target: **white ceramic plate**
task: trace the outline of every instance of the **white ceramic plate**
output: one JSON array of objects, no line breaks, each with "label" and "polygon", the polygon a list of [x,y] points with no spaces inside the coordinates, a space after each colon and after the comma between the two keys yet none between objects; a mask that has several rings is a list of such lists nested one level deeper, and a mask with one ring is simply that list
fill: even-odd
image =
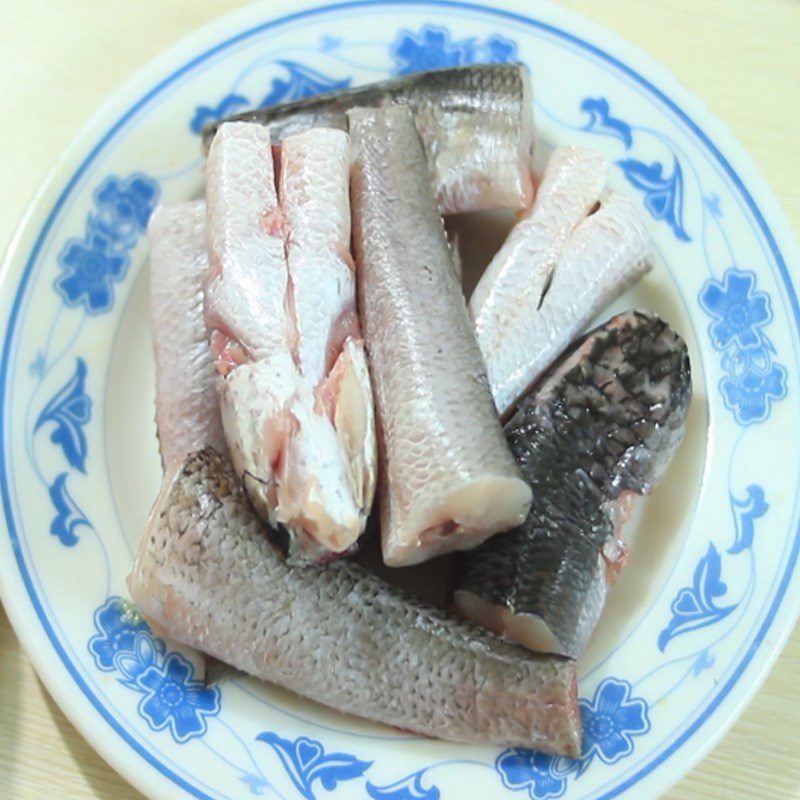
[{"label": "white ceramic plate", "polygon": [[[248,7],[192,35],[138,75],[105,106],[50,177],[24,221],[5,264],[0,312],[4,321],[0,370],[3,510],[7,530],[0,539],[0,574],[5,607],[45,683],[72,721],[124,776],[152,797],[372,798],[376,800],[442,800],[651,797],[680,776],[715,743],[757,688],[795,620],[799,598],[789,593],[798,560],[798,459],[778,457],[800,448],[798,345],[800,312],[792,281],[798,258],[787,224],[763,182],[730,136],[657,65],[604,31],[548,5],[529,2],[490,8],[469,2],[347,2],[305,9],[270,2]],[[191,197],[203,187],[197,134],[202,123],[235,110],[421,69],[479,61],[520,59],[532,68],[538,129],[545,146],[572,141],[600,149],[614,162],[613,185],[637,201],[658,248],[659,260],[653,273],[617,306],[647,306],[666,317],[690,342],[696,392],[686,440],[667,477],[630,526],[633,551],[582,666],[581,699],[586,733],[582,759],[572,762],[514,750],[452,745],[408,736],[338,714],[247,679],[205,690],[199,657],[155,636],[124,602],[124,578],[160,474],[153,418],[153,373],[146,308],[145,223],[156,202]],[[487,236],[470,229],[469,247],[487,250]]]}]

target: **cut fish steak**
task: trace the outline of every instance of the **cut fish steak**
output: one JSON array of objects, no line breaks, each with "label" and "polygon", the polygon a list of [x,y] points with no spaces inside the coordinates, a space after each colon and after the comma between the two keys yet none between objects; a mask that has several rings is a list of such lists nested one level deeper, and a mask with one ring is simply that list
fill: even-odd
[{"label": "cut fish steak", "polygon": [[614,192],[603,198],[608,162],[589,149],[573,146],[556,149],[549,158],[532,209],[515,227],[485,272],[470,300],[470,310],[498,412],[506,418],[519,398],[530,388],[544,371],[599,312],[649,270],[650,239],[631,202]]},{"label": "cut fish steak", "polygon": [[[347,110],[356,107],[383,107],[394,104],[406,104],[411,110],[424,147],[427,161],[434,180],[439,207],[443,214],[499,208],[523,208],[529,204],[533,193],[531,162],[534,139],[532,98],[527,70],[522,64],[482,64],[424,72],[237,114],[231,120],[257,122],[269,126],[275,143],[297,132],[320,126],[347,129]],[[212,123],[203,132],[204,144],[208,147],[221,123]]]},{"label": "cut fish steak", "polygon": [[464,616],[535,650],[580,656],[600,616],[608,589],[625,562],[627,550],[618,530],[626,517],[628,504],[633,495],[645,493],[661,478],[683,436],[691,392],[690,364],[686,345],[673,329],[657,317],[631,312],[619,315],[590,333],[544,380],[539,389],[525,399],[505,429],[513,451],[533,489],[533,505],[529,517],[521,527],[498,536],[457,559],[455,605]]},{"label": "cut fish steak", "polygon": [[382,466],[381,522],[384,560],[390,567],[417,563],[444,552],[471,547],[490,536],[524,521],[532,496],[507,447],[489,393],[484,368],[434,198],[421,142],[407,107],[395,106],[384,109],[356,109],[349,112],[354,151],[352,203],[360,304],[375,390]]},{"label": "cut fish steak", "polygon": [[340,710],[422,734],[460,742],[479,742],[526,747],[571,756],[579,754],[581,731],[574,662],[559,657],[537,655],[402,594],[354,563],[342,559],[325,565],[289,566],[273,547],[242,493],[237,475],[211,450],[193,454],[165,483],[152,510],[128,584],[133,599],[145,615],[163,628],[168,636],[254,675]]},{"label": "cut fish steak", "polygon": [[217,376],[214,368],[203,316],[203,281],[208,265],[205,237],[205,205],[203,200],[160,205],[151,217],[148,228],[150,251],[150,315],[156,366],[156,421],[160,449],[165,470],[181,462],[186,455],[207,446],[226,453],[216,385]]},{"label": "cut fish steak", "polygon": [[318,128],[286,138],[281,149],[279,192],[276,184],[269,128],[250,123],[223,124],[211,146],[207,166],[207,236],[211,264],[206,285],[206,320],[220,382],[222,418],[231,457],[251,500],[272,525],[282,524],[289,532],[291,557],[325,558],[349,550],[363,532],[374,494],[376,453],[373,401],[365,353],[355,308],[355,280],[349,252],[349,142],[346,132]]}]

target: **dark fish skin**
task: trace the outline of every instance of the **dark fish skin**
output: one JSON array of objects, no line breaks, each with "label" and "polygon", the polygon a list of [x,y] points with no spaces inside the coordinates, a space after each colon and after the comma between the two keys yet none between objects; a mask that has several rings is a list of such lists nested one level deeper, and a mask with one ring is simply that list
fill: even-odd
[{"label": "dark fish skin", "polygon": [[289,135],[320,126],[348,129],[346,111],[355,107],[380,107],[402,103],[411,109],[437,190],[437,201],[442,213],[524,207],[532,200],[533,188],[530,165],[534,138],[531,92],[526,68],[520,64],[484,64],[430,71],[244,112],[206,126],[203,131],[203,146],[206,152],[219,126],[226,121],[246,121],[269,125],[273,143],[278,144]]},{"label": "dark fish skin", "polygon": [[691,393],[690,365],[686,345],[676,332],[658,317],[633,311],[617,316],[587,335],[524,401],[504,428],[511,448],[534,492],[531,513],[523,525],[457,557],[455,605],[462,614],[533,648],[579,657],[603,609],[606,592],[624,562],[626,550],[617,533],[626,513],[626,496],[645,493],[661,478],[682,439]]},{"label": "dark fish skin", "polygon": [[[356,564],[340,559],[326,565],[290,566],[268,541],[264,527],[251,507],[230,464],[210,449],[189,455],[178,469],[166,478],[152,510],[128,584],[132,597],[142,612],[173,638],[256,677],[272,682],[334,708],[411,731],[448,740],[528,747],[576,757],[580,751],[581,731],[575,662],[561,657],[534,654],[461,619],[407,596]],[[210,680],[219,679],[214,668]]]}]

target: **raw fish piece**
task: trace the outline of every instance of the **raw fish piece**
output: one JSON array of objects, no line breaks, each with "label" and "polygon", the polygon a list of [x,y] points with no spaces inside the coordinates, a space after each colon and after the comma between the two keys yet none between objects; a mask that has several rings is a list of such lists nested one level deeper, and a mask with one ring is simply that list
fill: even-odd
[{"label": "raw fish piece", "polygon": [[148,233],[150,248],[150,314],[156,366],[156,416],[158,439],[164,467],[168,470],[190,453],[208,446],[222,452],[227,452],[220,414],[215,372],[203,315],[203,281],[208,262],[205,241],[205,205],[202,200],[158,206],[150,219]]},{"label": "raw fish piece", "polygon": [[231,458],[251,500],[272,525],[282,524],[289,532],[291,557],[323,559],[348,551],[363,532],[374,494],[376,451],[371,386],[355,308],[355,287],[349,259],[349,145],[346,133],[318,128],[286,139],[281,150],[280,201],[276,187],[269,128],[249,123],[223,124],[210,149],[207,167],[208,241],[211,263],[206,290],[206,318],[220,381],[222,418]]},{"label": "raw fish piece", "polygon": [[[297,132],[320,126],[347,129],[346,110],[356,107],[383,107],[394,104],[406,104],[412,110],[433,178],[440,210],[443,214],[498,208],[525,208],[532,198],[531,160],[534,142],[533,105],[527,69],[522,64],[482,64],[418,73],[382,82],[303,99],[237,114],[230,120],[256,122],[269,126],[275,143]],[[208,148],[221,123],[214,122],[203,131],[204,145]]]},{"label": "raw fish piece", "polygon": [[687,346],[674,330],[657,317],[634,312],[619,315],[590,333],[545,379],[540,388],[525,399],[505,429],[513,451],[533,489],[533,506],[525,524],[457,557],[455,607],[467,618],[536,650],[579,658],[600,616],[608,590],[625,561],[627,548],[619,533],[633,495],[646,493],[661,478],[682,439],[692,389]]},{"label": "raw fish piece", "polygon": [[414,564],[445,552],[470,547],[523,521],[531,501],[530,489],[522,479],[503,438],[486,381],[485,373],[434,197],[423,149],[409,110],[402,105],[383,109],[356,109],[349,112],[354,151],[352,204],[361,311],[374,385],[382,449],[382,484],[381,521],[384,561],[391,566]]},{"label": "raw fish piece", "polygon": [[335,708],[418,733],[461,742],[478,742],[527,747],[576,757],[580,751],[581,728],[574,662],[558,657],[536,655],[404,595],[353,563],[342,559],[329,564],[292,567],[276,552],[243,494],[237,476],[213,450],[192,455],[165,483],[153,507],[128,586],[138,607],[171,637],[247,672]]}]

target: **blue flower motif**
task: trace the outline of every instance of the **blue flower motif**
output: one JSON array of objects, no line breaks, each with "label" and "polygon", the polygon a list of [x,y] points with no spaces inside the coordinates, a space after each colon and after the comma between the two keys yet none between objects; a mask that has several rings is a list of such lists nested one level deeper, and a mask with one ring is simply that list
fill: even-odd
[{"label": "blue flower motif", "polygon": [[476,63],[506,63],[515,62],[519,57],[516,43],[498,34],[489,35],[481,44],[474,37],[460,40],[453,40],[448,28],[424,24],[416,34],[408,30],[401,31],[390,51],[396,65],[393,73],[398,76],[426,70],[447,68]]},{"label": "blue flower motif", "polygon": [[279,757],[291,780],[306,800],[316,800],[312,784],[318,779],[327,791],[333,791],[339,781],[350,780],[361,776],[373,763],[358,760],[353,754],[335,753],[326,754],[322,742],[303,736],[293,741],[285,739],[272,732],[266,731],[256,736],[257,740],[267,743],[273,748]]},{"label": "blue flower motif", "polygon": [[129,257],[126,253],[115,250],[113,242],[100,233],[94,233],[89,236],[87,241],[70,239],[57,259],[64,273],[53,284],[68,306],[73,307],[83,305],[89,314],[98,314],[107,311],[114,305],[113,283],[123,280],[129,265]]},{"label": "blue flower motif", "polygon": [[633,186],[644,192],[644,205],[653,218],[665,221],[670,225],[676,237],[683,241],[690,241],[691,238],[683,227],[682,215],[683,195],[683,181],[682,172],[679,162],[675,158],[672,174],[668,176],[663,176],[663,165],[657,161],[649,165],[635,159],[631,158],[616,162],[623,170],[626,178]]},{"label": "blue flower motif", "polygon": [[235,93],[229,93],[215,106],[200,105],[195,108],[195,112],[189,126],[191,131],[199,136],[203,129],[207,124],[221,120],[233,114],[240,109],[250,105],[248,98]]},{"label": "blue flower motif", "polygon": [[287,60],[279,60],[275,62],[285,68],[289,74],[288,80],[277,78],[273,80],[271,90],[261,102],[259,107],[266,107],[279,103],[302,99],[313,95],[337,91],[350,87],[352,78],[335,79],[328,77],[317,71],[293,61]]},{"label": "blue flower motif", "polygon": [[480,60],[484,63],[512,63],[518,60],[517,48],[516,43],[502,36],[496,34],[487,38],[482,48],[482,56]]},{"label": "blue flower motif", "polygon": [[440,800],[440,790],[435,786],[423,787],[421,779],[427,769],[423,769],[391,784],[380,787],[368,781],[366,785],[367,792],[373,800]]},{"label": "blue flower motif", "polygon": [[641,735],[649,731],[651,726],[647,704],[643,698],[631,698],[631,686],[629,682],[614,678],[606,678],[597,688],[592,701],[580,700],[581,715],[584,728],[584,737],[582,759],[576,777],[582,774],[596,754],[605,764],[613,764],[633,752],[634,746],[633,737]]},{"label": "blue flower motif", "polygon": [[735,531],[735,543],[726,551],[732,555],[736,554],[752,547],[755,529],[755,520],[765,516],[770,506],[765,500],[764,488],[757,484],[752,484],[746,487],[747,496],[743,499],[739,499],[730,494],[730,501],[734,519]]},{"label": "blue flower motif", "polygon": [[727,588],[721,577],[721,565],[720,556],[714,544],[710,542],[706,553],[699,561],[695,570],[691,587],[681,588],[671,604],[672,619],[661,632],[658,639],[659,650],[663,652],[671,639],[684,633],[708,626],[724,618],[736,608],[737,604],[726,606],[717,606],[716,599],[725,595]]},{"label": "blue flower motif", "polygon": [[410,31],[402,31],[391,49],[391,53],[396,63],[395,74],[404,75],[421,71],[453,67],[471,63],[474,59],[475,45],[474,38],[452,43],[449,31],[443,27],[424,25],[416,35]]},{"label": "blue flower motif", "polygon": [[609,104],[605,97],[594,98],[587,97],[582,102],[580,108],[589,115],[590,119],[583,129],[587,131],[620,139],[625,145],[627,150],[632,146],[632,133],[630,125],[622,120],[611,116]]},{"label": "blue flower motif", "polygon": [[740,424],[745,425],[764,421],[771,414],[771,403],[783,398],[787,392],[786,380],[787,374],[785,368],[775,363],[768,371],[748,371],[738,380],[727,377],[722,379],[720,385],[725,406],[732,411]]},{"label": "blue flower motif", "polygon": [[49,488],[49,494],[56,510],[56,515],[51,523],[50,532],[59,539],[62,544],[68,547],[74,546],[78,541],[78,537],[74,531],[81,525],[92,527],[90,522],[71,497],[66,487],[67,473],[60,473]]},{"label": "blue flower motif", "polygon": [[87,370],[86,362],[78,357],[74,374],[57,392],[40,413],[34,428],[35,433],[45,424],[52,421],[56,425],[50,437],[52,442],[61,447],[69,464],[82,472],[86,473],[87,441],[83,427],[90,421],[92,405],[91,400],[84,389]]},{"label": "blue flower motif", "polygon": [[99,632],[88,641],[88,648],[98,668],[104,671],[115,670],[115,659],[119,653],[134,653],[137,636],[143,633],[149,635],[149,626],[133,605],[117,596],[112,596],[95,611],[94,618],[95,629]]},{"label": "blue flower motif", "polygon": [[159,731],[168,728],[176,741],[182,743],[203,735],[207,729],[206,717],[218,714],[220,709],[220,696],[218,687],[205,687],[203,682],[194,679],[194,666],[178,653],[170,652],[162,664],[152,664],[136,677],[136,685],[142,689],[144,696],[139,704],[139,711],[153,730]]},{"label": "blue flower motif", "polygon": [[701,307],[716,320],[710,324],[709,331],[714,346],[719,350],[724,350],[733,342],[743,349],[758,347],[762,341],[759,329],[772,319],[769,298],[766,293],[754,290],[756,278],[754,273],[731,268],[725,272],[722,282],[712,279],[707,281],[700,293],[699,300]]},{"label": "blue flower motif", "polygon": [[503,785],[512,790],[527,790],[531,800],[544,800],[561,797],[566,792],[567,784],[566,778],[553,772],[554,757],[522,748],[511,748],[501,752],[494,765],[500,775]]},{"label": "blue flower motif", "polygon": [[163,641],[153,636],[149,630],[137,632],[131,648],[127,649],[119,649],[113,656],[114,667],[123,675],[122,684],[138,690],[137,680],[149,667],[157,665],[159,658],[163,655],[165,648]]},{"label": "blue flower motif", "polygon": [[157,183],[143,174],[137,173],[123,179],[113,176],[108,177],[95,192],[94,197],[97,212],[89,215],[87,230],[89,239],[94,235],[99,234],[112,243],[115,249],[130,249],[135,246],[140,235],[146,231],[148,221],[158,199],[159,191]]}]

